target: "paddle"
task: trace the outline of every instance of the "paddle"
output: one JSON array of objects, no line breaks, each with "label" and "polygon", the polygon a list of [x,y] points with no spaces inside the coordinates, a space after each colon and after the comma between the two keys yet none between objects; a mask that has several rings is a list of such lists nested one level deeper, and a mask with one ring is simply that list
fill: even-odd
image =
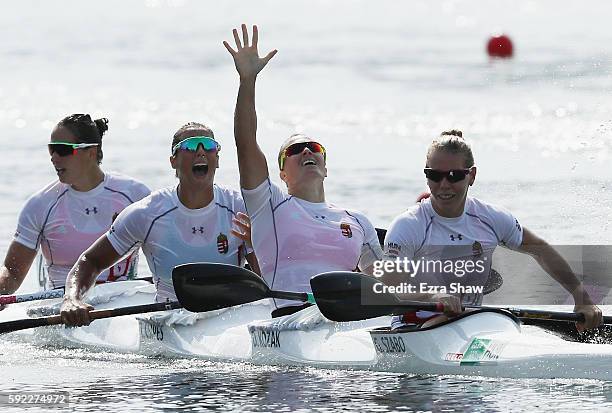
[{"label": "paddle", "polygon": [[[266,298],[272,298],[314,302],[313,294],[277,291],[270,290],[263,279],[256,274],[243,268],[231,265],[210,263],[182,264],[174,268],[172,276],[175,292],[179,301],[175,302],[149,304],[104,310],[93,310],[89,312],[91,320],[127,315],[175,309],[183,307],[191,312],[201,312],[214,310],[255,301]],[[16,320],[0,323],[0,334],[14,331],[43,326],[62,324],[60,315],[51,316]]]},{"label": "paddle", "polygon": [[[113,309],[93,310],[89,312],[90,319],[93,320],[135,314],[167,310],[181,308],[180,302],[176,302],[159,303],[131,306]],[[0,334],[42,326],[63,324],[60,314],[52,316],[14,320],[0,323]]]},{"label": "paddle", "polygon": [[[401,301],[396,295],[388,293],[375,293],[375,285],[380,284],[377,279],[363,274],[351,272],[330,272],[316,275],[310,281],[313,293],[320,311],[326,318],[336,321],[353,321],[391,315],[400,315],[410,311],[420,310],[431,311],[440,311],[435,303]],[[510,312],[522,319],[554,320],[571,322],[584,321],[583,315],[579,313],[511,308],[505,308]],[[604,324],[612,324],[612,316],[606,316],[602,318]],[[475,309],[496,308],[481,306],[469,306]]]},{"label": "paddle", "polygon": [[[59,288],[51,290],[45,290],[37,292],[25,294],[13,295],[0,295],[0,305],[4,305],[31,301],[40,300],[59,298],[63,297],[64,293],[64,287]],[[142,277],[144,278],[129,279],[127,280],[113,281],[111,282],[134,281],[145,281],[152,282],[152,277]],[[109,283],[111,283],[107,281],[97,282],[96,285]]]},{"label": "paddle", "polygon": [[220,309],[268,298],[283,299],[315,303],[312,294],[271,290],[262,278],[253,272],[246,269],[232,265],[212,263],[194,263],[179,265],[173,269],[173,283],[177,297],[185,309],[195,312],[202,312]]}]

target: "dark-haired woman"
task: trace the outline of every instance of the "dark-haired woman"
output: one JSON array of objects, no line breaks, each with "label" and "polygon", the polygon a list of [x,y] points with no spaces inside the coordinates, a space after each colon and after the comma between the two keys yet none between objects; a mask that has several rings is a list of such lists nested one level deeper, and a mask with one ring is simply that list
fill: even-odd
[{"label": "dark-haired woman", "polygon": [[[475,182],[477,170],[470,145],[463,139],[461,131],[452,130],[441,134],[428,148],[424,171],[431,196],[395,218],[386,235],[384,248],[386,259],[400,262],[407,259],[421,266],[415,277],[397,272],[385,275],[383,282],[396,285],[411,280],[415,287],[421,287],[421,282],[435,288],[445,287],[447,291],[427,296],[429,289],[421,290],[424,299],[437,300],[445,306],[446,312],[450,315],[460,313],[461,304],[479,305],[483,294],[472,288],[484,284],[489,274],[493,250],[499,245],[533,256],[543,269],[573,296],[575,303],[574,311],[584,314],[585,322],[577,324],[580,330],[595,328],[601,323],[602,312],[593,302],[567,263],[548,243],[520,225],[517,219],[506,210],[468,195],[468,190]],[[447,315],[412,313],[394,320],[394,328],[408,324],[433,325],[447,319]]]},{"label": "dark-haired woman", "polygon": [[83,302],[84,293],[92,286],[97,274],[114,263],[134,246],[141,246],[153,275],[157,292],[156,301],[176,300],[172,279],[172,270],[177,265],[194,262],[212,262],[241,265],[246,257],[250,265],[257,270],[257,265],[253,254],[246,250],[245,242],[232,232],[234,218],[239,218],[239,212],[245,213],[244,203],[239,192],[213,184],[218,165],[220,146],[214,137],[213,131],[205,125],[192,122],[180,128],[174,135],[171,146],[170,164],[178,179],[178,184],[156,191],[144,199],[131,205],[119,215],[109,231],[86,250],[70,272],[61,314],[66,323],[72,325],[89,324],[89,306]]},{"label": "dark-haired woman", "polygon": [[[108,127],[106,118],[94,120],[89,115],[75,114],[62,119],[53,130],[48,147],[51,161],[59,179],[49,184],[28,199],[20,215],[16,232],[0,271],[0,294],[9,294],[19,289],[40,247],[44,257],[48,274],[47,288],[63,287],[69,271],[82,253],[98,238],[109,229],[113,220],[124,208],[148,195],[150,191],[144,184],[128,177],[103,171],[99,166],[103,158],[102,138]],[[131,251],[123,260],[100,275],[100,280],[114,280],[133,276],[137,263],[138,251]]]}]

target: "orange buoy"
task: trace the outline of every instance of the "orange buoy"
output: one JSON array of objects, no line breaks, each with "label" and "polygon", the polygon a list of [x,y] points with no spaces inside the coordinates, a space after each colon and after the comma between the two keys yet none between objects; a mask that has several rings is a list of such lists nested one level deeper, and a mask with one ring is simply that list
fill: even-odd
[{"label": "orange buoy", "polygon": [[513,44],[511,40],[507,35],[502,34],[500,35],[492,36],[489,40],[487,44],[487,52],[490,57],[495,58],[509,58],[513,56]]}]

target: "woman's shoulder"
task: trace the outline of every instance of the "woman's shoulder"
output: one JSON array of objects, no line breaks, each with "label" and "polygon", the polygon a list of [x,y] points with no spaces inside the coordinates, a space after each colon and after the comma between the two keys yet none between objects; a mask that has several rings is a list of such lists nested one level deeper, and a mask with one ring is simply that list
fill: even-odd
[{"label": "woman's shoulder", "polygon": [[105,186],[109,190],[125,194],[133,202],[141,199],[150,194],[151,190],[142,182],[132,177],[115,172],[105,172],[106,180]]}]

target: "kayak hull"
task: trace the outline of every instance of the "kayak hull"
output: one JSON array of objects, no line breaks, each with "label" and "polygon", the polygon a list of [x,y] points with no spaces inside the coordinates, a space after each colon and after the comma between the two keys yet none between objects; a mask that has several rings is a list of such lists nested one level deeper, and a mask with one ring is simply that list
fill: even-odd
[{"label": "kayak hull", "polygon": [[[18,332],[8,335],[38,343],[74,347],[99,348],[116,351],[175,357],[195,357],[209,360],[251,362],[255,364],[305,366],[335,369],[354,369],[415,374],[469,375],[518,378],[572,378],[612,380],[612,345],[569,342],[536,327],[524,326],[511,314],[502,310],[477,310],[432,328],[409,330],[389,330],[390,316],[356,322],[333,322],[324,318],[314,305],[294,314],[269,320],[273,306],[269,300],[199,314],[181,310],[166,311],[135,316],[125,316],[93,321],[90,326],[78,328],[54,326]],[[98,309],[152,303],[156,292],[152,285],[140,282],[124,282],[97,286],[90,300]],[[60,303],[29,310],[32,316],[57,311]]]},{"label": "kayak hull", "polygon": [[138,324],[139,350],[142,354],[157,355],[195,357],[213,360],[240,361],[249,361],[251,357],[251,343],[248,330],[248,323],[269,318],[272,308],[268,300],[262,300],[257,302],[235,307],[198,314],[189,312],[185,310],[178,310],[152,314],[137,317]]},{"label": "kayak hull", "polygon": [[383,317],[362,321],[338,323],[327,320],[320,313],[317,308],[313,306],[291,315],[270,320],[266,320],[250,324],[249,331],[253,350],[251,362],[259,364],[295,365],[302,365],[327,368],[343,368],[366,369],[372,367],[376,361],[376,355],[369,334],[369,329],[390,324],[390,317]]},{"label": "kayak hull", "polygon": [[590,344],[570,342],[533,327],[524,328],[514,316],[502,310],[480,310],[434,328],[419,330],[391,330],[387,328],[371,330],[370,334],[377,354],[377,361],[374,370],[420,374],[442,374],[520,378],[553,378],[612,379],[612,346],[605,344]]}]

